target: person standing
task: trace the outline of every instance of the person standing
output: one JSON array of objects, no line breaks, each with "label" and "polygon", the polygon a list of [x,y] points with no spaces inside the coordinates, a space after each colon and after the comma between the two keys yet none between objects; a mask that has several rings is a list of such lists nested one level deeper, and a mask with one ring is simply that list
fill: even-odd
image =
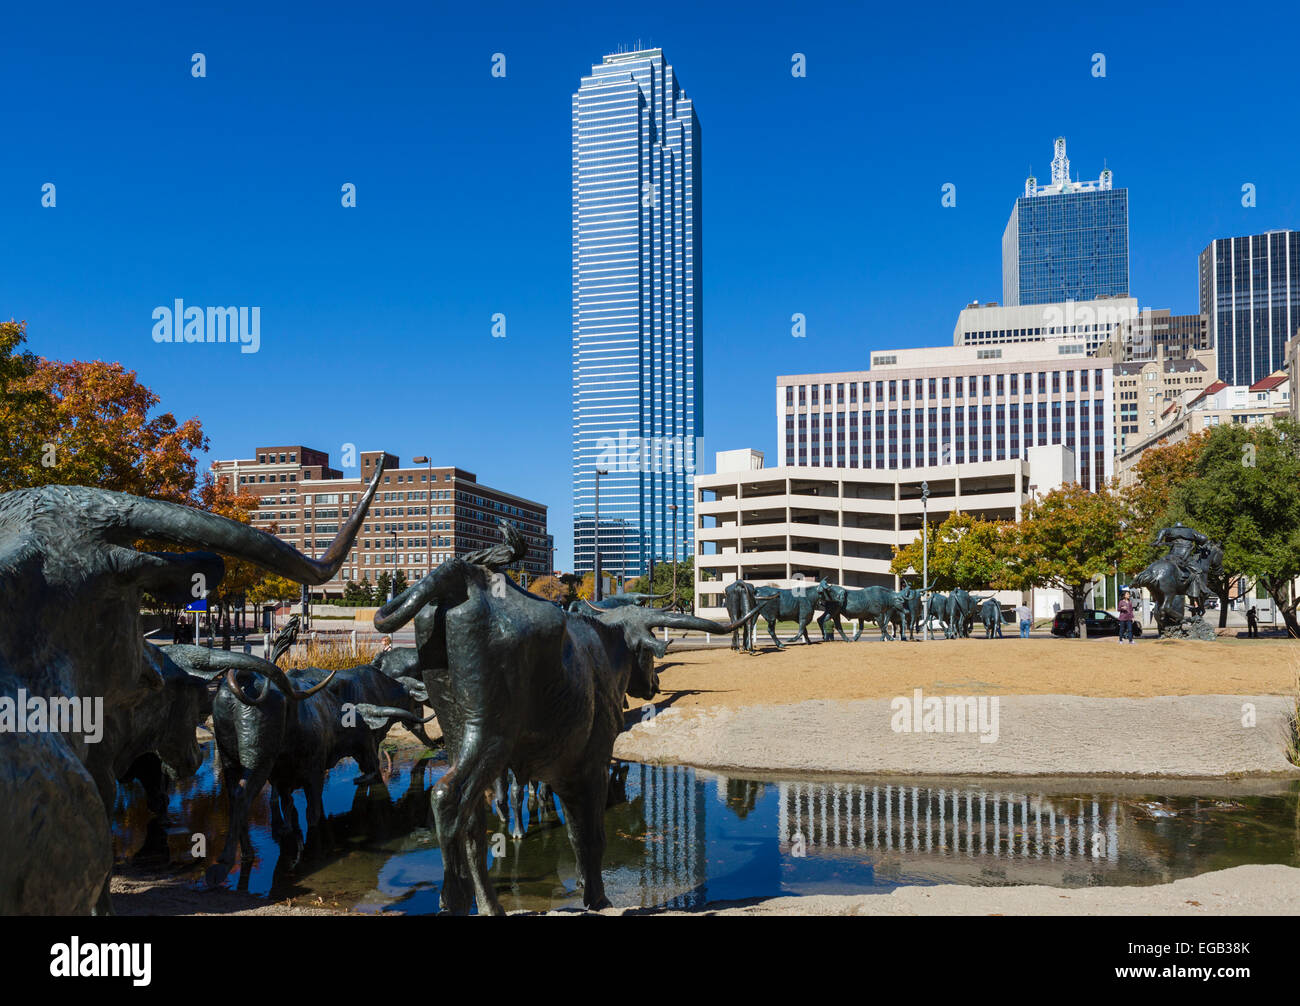
[{"label": "person standing", "polygon": [[1133,619],[1134,609],[1128,590],[1123,590],[1121,598],[1118,603],[1119,643],[1127,642],[1131,644],[1133,640]]},{"label": "person standing", "polygon": [[1031,613],[1029,607],[1023,602],[1016,607],[1016,616],[1019,623],[1020,633],[1020,638],[1029,638],[1031,622]]},{"label": "person standing", "polygon": [[1248,638],[1258,638],[1258,615],[1256,606],[1252,605],[1247,611],[1248,633]]}]

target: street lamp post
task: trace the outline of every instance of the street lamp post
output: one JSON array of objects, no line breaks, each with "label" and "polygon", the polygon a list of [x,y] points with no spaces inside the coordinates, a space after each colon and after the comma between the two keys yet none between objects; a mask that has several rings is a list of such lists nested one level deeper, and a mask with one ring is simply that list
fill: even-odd
[{"label": "street lamp post", "polygon": [[[393,560],[393,565],[396,566],[396,555],[395,550],[397,546],[396,531],[389,530],[389,536],[391,540],[391,545]],[[394,594],[394,573],[389,570],[390,582],[387,601],[392,602]]]},{"label": "street lamp post", "polygon": [[414,463],[423,463],[427,464],[426,511],[426,575],[432,571],[431,541],[432,493],[433,480],[430,456],[417,456],[413,458]]},{"label": "street lamp post", "polygon": [[928,499],[930,492],[927,481],[923,481],[921,485],[922,492],[923,512],[923,622],[922,642],[929,638],[929,607],[928,566]]},{"label": "street lamp post", "polygon": [[[1031,596],[1030,601],[1030,607],[1031,615],[1030,619],[1031,629],[1037,616],[1036,607],[1036,594],[1034,586],[1031,584],[1030,592]],[[1029,484],[1027,488],[1032,500],[1036,500],[1038,486],[1035,484]]]},{"label": "street lamp post", "polygon": [[602,599],[601,568],[601,559],[599,543],[599,506],[600,480],[601,476],[609,474],[607,469],[595,468],[595,492],[594,523],[593,598],[597,603]]}]

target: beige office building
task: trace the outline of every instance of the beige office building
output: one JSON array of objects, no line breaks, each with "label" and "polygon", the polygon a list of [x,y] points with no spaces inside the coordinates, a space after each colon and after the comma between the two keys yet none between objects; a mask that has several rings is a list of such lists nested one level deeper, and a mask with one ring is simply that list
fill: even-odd
[{"label": "beige office building", "polygon": [[[695,584],[697,613],[714,618],[725,617],[723,589],[738,578],[756,584],[789,587],[825,579],[850,588],[879,585],[897,589],[900,580],[890,572],[894,546],[907,546],[921,534],[923,514],[936,526],[955,510],[988,519],[1018,519],[1025,501],[1075,479],[1076,463],[1072,452],[1062,445],[1029,447],[1025,456],[896,470],[799,466],[763,467],[763,453],[752,450],[720,452],[714,474],[696,475]],[[1036,617],[1049,617],[1060,592],[1035,591]],[[1019,603],[1022,594],[1004,591],[997,596],[1005,603]],[[922,482],[931,490],[928,502],[922,502]]]},{"label": "beige office building", "polygon": [[1279,370],[1249,387],[1231,386],[1222,381],[1216,381],[1198,393],[1188,392],[1179,398],[1165,403],[1156,429],[1139,438],[1130,438],[1130,444],[1117,456],[1118,475],[1122,486],[1131,485],[1135,478],[1135,466],[1145,451],[1162,443],[1179,443],[1196,434],[1220,425],[1272,425],[1275,419],[1292,415],[1294,407],[1290,378],[1286,370]]},{"label": "beige office building", "polygon": [[1157,345],[1155,357],[1146,361],[1118,362],[1114,364],[1114,428],[1116,432],[1116,451],[1121,454],[1130,446],[1144,440],[1165,422],[1164,417],[1170,403],[1197,395],[1215,381],[1215,353],[1211,350],[1197,350],[1182,358],[1168,356],[1164,345]]},{"label": "beige office building", "polygon": [[1087,355],[1088,341],[1082,338],[1055,338],[1020,344],[896,349],[871,353],[871,367],[865,371],[779,376],[776,391],[778,467],[873,469],[909,475],[911,469],[1024,459],[1029,448],[1059,444],[1069,449],[1076,467],[1071,479],[1092,490],[1109,482],[1114,472],[1114,412],[1112,360]]}]

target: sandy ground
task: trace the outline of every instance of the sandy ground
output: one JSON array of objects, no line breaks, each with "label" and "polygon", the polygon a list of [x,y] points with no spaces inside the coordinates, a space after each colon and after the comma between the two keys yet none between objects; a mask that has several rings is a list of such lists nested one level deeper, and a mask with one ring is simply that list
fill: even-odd
[{"label": "sandy ground", "polygon": [[198,890],[193,874],[160,877],[156,872],[139,870],[117,864],[110,884],[114,914],[125,916],[256,915],[331,915],[352,914],[336,903],[330,904],[291,900],[272,902],[251,894],[228,890]]},{"label": "sandy ground", "polygon": [[[822,916],[876,915],[931,916],[960,915],[1295,915],[1300,904],[1300,869],[1277,865],[1236,867],[1156,886],[1065,889],[1042,886],[982,887],[951,885],[900,888],[889,894],[840,896],[818,895],[765,899],[743,904],[712,903],[695,912],[618,908],[606,910],[603,915],[713,915]],[[114,876],[113,885],[114,911],[120,915],[355,915],[335,905],[288,902],[269,903],[253,896],[228,891],[198,892],[182,881],[136,880]],[[547,915],[575,915],[584,913],[565,909]]]},{"label": "sandy ground", "polygon": [[[775,898],[737,906],[712,905],[699,912],[656,912],[660,915],[807,915],[830,916],[869,915],[924,916],[979,915],[1166,915],[1189,916],[1254,915],[1295,915],[1300,904],[1300,868],[1254,865],[1216,871],[1158,886],[1064,889],[1041,886],[999,887],[973,887],[957,885],[900,888],[889,894],[843,896],[821,895]],[[650,914],[638,910],[615,910],[603,914]]]},{"label": "sandy ground", "polygon": [[[723,770],[844,774],[1128,775],[1205,777],[1240,774],[1298,774],[1285,758],[1284,743],[1300,665],[1300,644],[1283,640],[1141,641],[1129,647],[1110,639],[972,639],[915,643],[802,643],[749,655],[725,649],[694,650],[672,656],[659,667],[661,693],[652,716],[634,699],[629,717],[643,716],[616,744],[615,756],[631,760],[680,763]],[[893,699],[913,696],[919,687],[923,697],[954,696],[999,697],[996,740],[983,742],[977,732],[896,732]]]},{"label": "sandy ground", "polygon": [[751,656],[719,648],[674,653],[672,647],[658,668],[662,693],[655,702],[671,701],[674,707],[786,704],[808,700],[884,698],[907,694],[919,686],[928,694],[1062,694],[1134,698],[1163,695],[1258,694],[1295,694],[1300,658],[1300,643],[1292,641],[1220,639],[1214,642],[1142,640],[1129,647],[1109,637],[1084,641],[1049,638],[987,640],[978,638],[907,643],[866,642],[791,644],[783,652],[770,648]]}]

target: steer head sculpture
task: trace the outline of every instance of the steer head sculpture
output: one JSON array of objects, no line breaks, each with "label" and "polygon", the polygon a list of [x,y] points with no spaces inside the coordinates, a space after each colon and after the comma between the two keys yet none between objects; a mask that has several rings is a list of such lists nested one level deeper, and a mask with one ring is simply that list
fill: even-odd
[{"label": "steer head sculpture", "polygon": [[[188,600],[217,585],[225,571],[220,552],[306,584],[319,584],[331,578],[343,563],[378,486],[378,476],[321,559],[310,559],[272,535],[228,519],[180,505],[82,486],[48,486],[0,494],[0,715],[27,715],[19,700],[55,700],[92,716],[97,703],[105,720],[164,687],[155,661],[145,655],[140,614],[142,594]],[[85,765],[88,747],[86,732],[19,732],[0,729],[0,804],[21,811],[4,815],[0,825],[0,913],[83,914],[93,907],[111,867],[110,833],[104,805]],[[183,554],[137,551],[132,544],[142,538],[170,541],[205,550]],[[99,743],[114,744],[107,733]]]}]

